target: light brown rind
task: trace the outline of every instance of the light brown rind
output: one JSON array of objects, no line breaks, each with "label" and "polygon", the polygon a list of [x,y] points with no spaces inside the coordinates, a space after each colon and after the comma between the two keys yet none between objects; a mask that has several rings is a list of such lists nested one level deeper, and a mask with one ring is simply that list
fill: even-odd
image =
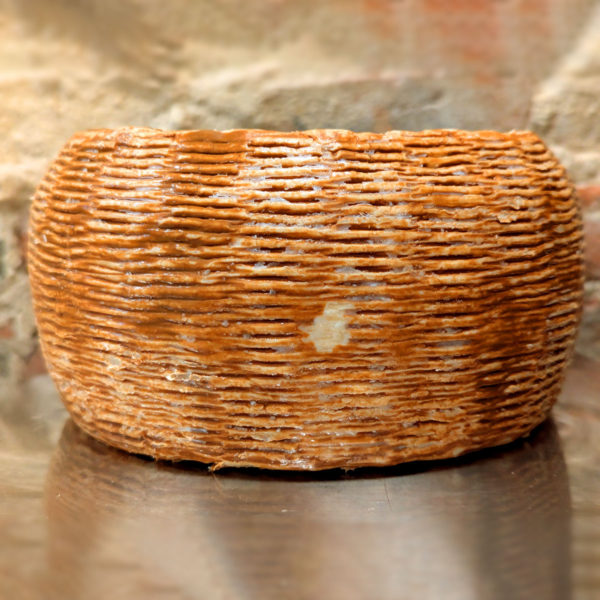
[{"label": "light brown rind", "polygon": [[581,222],[577,200],[563,169],[535,134],[450,131],[367,133],[327,130],[286,133],[254,130],[170,132],[131,128],[84,132],[73,137],[54,162],[35,194],[30,223],[29,266],[42,347],[51,373],[74,420],[91,435],[120,448],[165,459],[191,459],[213,464],[285,469],[350,468],[447,457],[515,440],[545,419],[557,397],[576,331],[582,297]]}]

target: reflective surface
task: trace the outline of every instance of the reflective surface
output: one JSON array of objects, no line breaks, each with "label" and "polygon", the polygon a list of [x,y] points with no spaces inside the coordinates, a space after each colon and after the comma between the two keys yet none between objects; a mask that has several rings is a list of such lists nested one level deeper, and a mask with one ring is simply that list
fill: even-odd
[{"label": "reflective surface", "polygon": [[71,599],[247,599],[333,599],[442,598],[447,599],[600,598],[600,473],[598,468],[600,429],[600,371],[590,359],[579,359],[572,367],[556,417],[536,430],[528,440],[506,447],[443,463],[413,464],[392,469],[296,474],[226,469],[215,474],[198,465],[157,463],[108,448],[83,434],[66,416],[50,383],[42,376],[0,404],[0,598]]}]

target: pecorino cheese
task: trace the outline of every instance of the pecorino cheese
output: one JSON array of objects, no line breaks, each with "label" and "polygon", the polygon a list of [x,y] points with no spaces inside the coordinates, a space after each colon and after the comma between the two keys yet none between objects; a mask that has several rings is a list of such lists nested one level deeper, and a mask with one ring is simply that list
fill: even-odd
[{"label": "pecorino cheese", "polygon": [[562,167],[534,133],[437,130],[419,132],[355,133],[337,129],[285,133],[256,130],[170,132],[141,128],[80,132],[67,143],[38,187],[30,214],[29,267],[41,344],[51,374],[74,421],[95,438],[128,451],[171,460],[191,459],[213,465],[312,470],[396,464],[407,461],[444,458],[516,440],[544,420],[555,402],[573,345],[582,299],[582,229],[577,199]]}]

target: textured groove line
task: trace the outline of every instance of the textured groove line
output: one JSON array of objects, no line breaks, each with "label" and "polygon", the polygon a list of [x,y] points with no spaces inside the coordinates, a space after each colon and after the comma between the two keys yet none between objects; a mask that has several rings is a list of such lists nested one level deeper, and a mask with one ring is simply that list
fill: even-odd
[{"label": "textured groove line", "polygon": [[253,130],[168,132],[131,128],[78,133],[62,150],[38,188],[31,211],[29,259],[36,314],[47,364],[75,421],[93,436],[126,450],[169,459],[194,459],[219,466],[242,465],[288,469],[315,469],[394,464],[408,460],[442,458],[515,440],[544,420],[557,397],[579,319],[582,283],[580,209],[563,169],[536,136],[530,133],[435,131],[376,134],[329,130],[286,133]]}]

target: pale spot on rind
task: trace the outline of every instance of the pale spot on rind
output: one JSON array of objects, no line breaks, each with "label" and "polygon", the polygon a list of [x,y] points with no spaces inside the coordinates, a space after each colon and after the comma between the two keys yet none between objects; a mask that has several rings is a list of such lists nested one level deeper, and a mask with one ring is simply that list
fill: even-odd
[{"label": "pale spot on rind", "polygon": [[308,337],[315,347],[318,352],[332,352],[337,346],[347,344],[351,338],[347,326],[345,310],[352,307],[349,303],[345,302],[330,301],[326,303],[322,314],[316,317],[311,325],[300,327],[301,330],[309,334]]}]

